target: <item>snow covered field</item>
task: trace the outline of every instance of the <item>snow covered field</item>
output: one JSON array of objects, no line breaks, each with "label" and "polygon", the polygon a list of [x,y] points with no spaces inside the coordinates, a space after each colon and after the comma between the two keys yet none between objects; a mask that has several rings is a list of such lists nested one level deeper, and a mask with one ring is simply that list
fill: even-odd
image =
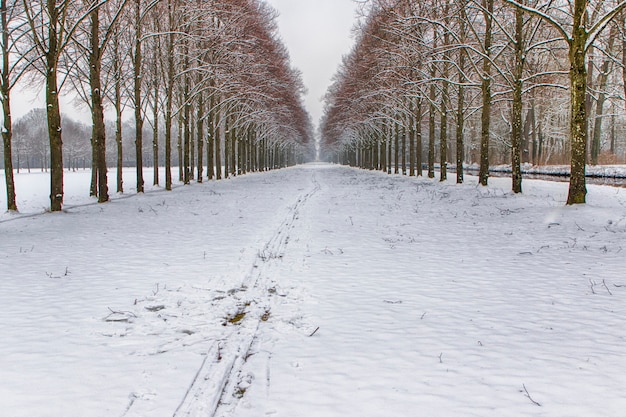
[{"label": "snow covered field", "polygon": [[48,204],[45,174],[18,175],[18,214],[0,214],[0,415],[9,417],[126,416],[205,416],[240,417],[279,416],[624,416],[626,400],[626,189],[590,186],[587,206],[566,207],[567,184],[527,180],[522,197],[510,194],[510,179],[491,178],[489,188],[477,187],[474,176],[463,186],[334,166],[315,164],[185,187],[167,193],[158,189],[98,206],[86,197],[88,173],[67,173],[66,213],[40,214]]}]

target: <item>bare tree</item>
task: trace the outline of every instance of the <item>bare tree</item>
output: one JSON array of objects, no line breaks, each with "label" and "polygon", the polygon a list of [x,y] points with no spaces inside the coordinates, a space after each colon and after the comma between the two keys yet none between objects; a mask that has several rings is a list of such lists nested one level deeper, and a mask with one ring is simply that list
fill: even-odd
[{"label": "bare tree", "polygon": [[23,15],[23,9],[20,0],[0,0],[1,24],[1,46],[2,64],[0,78],[0,99],[2,103],[3,119],[2,134],[4,150],[4,162],[7,198],[7,210],[12,211],[17,211],[16,196],[13,168],[12,136],[13,132],[10,98],[12,89],[22,74],[25,67],[24,60],[25,54],[12,62],[11,55],[16,52],[17,44],[21,42],[21,38],[26,29],[23,23],[16,23]]},{"label": "bare tree", "polygon": [[570,116],[571,172],[569,192],[567,201],[568,205],[585,203],[587,191],[586,186],[586,162],[588,130],[587,126],[588,120],[586,104],[587,84],[587,66],[586,55],[596,38],[606,27],[613,20],[626,8],[626,1],[621,1],[613,6],[606,5],[604,1],[592,2],[584,0],[568,0],[572,13],[567,21],[562,18],[561,10],[553,7],[544,9],[527,6],[522,3],[511,0],[504,0],[509,3],[544,20],[555,28],[566,42],[569,48],[570,78],[570,95],[571,99]]},{"label": "bare tree", "polygon": [[[63,157],[61,115],[58,96],[60,91],[58,75],[59,61],[63,52],[68,45],[81,22],[91,14],[92,8],[84,9],[76,6],[75,2],[67,0],[48,0],[41,2],[34,0],[23,0],[26,18],[30,28],[30,36],[37,52],[37,68],[45,78],[46,106],[50,147],[51,191],[50,197],[51,205],[51,211],[61,211],[63,202]],[[99,7],[101,3],[97,3],[94,7]]]}]

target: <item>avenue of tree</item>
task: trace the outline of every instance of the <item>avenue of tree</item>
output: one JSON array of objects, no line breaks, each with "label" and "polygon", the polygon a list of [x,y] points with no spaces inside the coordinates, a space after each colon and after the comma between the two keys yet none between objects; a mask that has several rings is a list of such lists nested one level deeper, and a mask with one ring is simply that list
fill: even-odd
[{"label": "avenue of tree", "polygon": [[463,183],[464,168],[477,163],[480,183],[487,186],[490,163],[511,164],[513,192],[522,192],[522,164],[570,163],[571,171],[568,204],[584,203],[586,194],[585,163],[613,162],[626,153],[626,145],[616,132],[625,125],[626,55],[626,2],[619,0],[450,0],[369,0],[365,5],[354,48],[345,58],[326,97],[326,108],[321,127],[323,148],[327,159],[371,169],[421,176],[423,159],[430,177],[435,177],[435,168],[440,167],[440,180],[446,180],[449,165],[455,169],[457,183]]},{"label": "avenue of tree", "polygon": [[[291,67],[286,49],[278,37],[274,10],[259,0],[0,0],[2,61],[0,83],[3,118],[2,134],[8,210],[17,210],[13,172],[13,122],[11,116],[11,92],[20,80],[45,86],[46,143],[42,155],[51,177],[50,211],[61,211],[63,202],[64,153],[73,148],[63,140],[67,129],[77,130],[71,120],[63,120],[58,95],[70,92],[84,101],[92,116],[89,164],[92,168],[91,194],[101,202],[109,201],[107,158],[107,125],[104,114],[113,114],[117,169],[117,192],[122,192],[123,140],[124,111],[132,109],[138,193],[144,190],[143,177],[145,142],[150,141],[155,185],[160,183],[158,164],[165,165],[164,187],[169,191],[172,186],[172,148],[177,149],[178,178],[186,184],[195,181],[287,166],[308,158],[313,146],[311,121],[303,105],[304,86],[299,73]],[[24,133],[38,125],[26,122],[17,127]],[[146,123],[153,138],[144,137]],[[35,111],[28,116],[34,120],[42,114]],[[165,149],[159,149],[162,135]]]}]

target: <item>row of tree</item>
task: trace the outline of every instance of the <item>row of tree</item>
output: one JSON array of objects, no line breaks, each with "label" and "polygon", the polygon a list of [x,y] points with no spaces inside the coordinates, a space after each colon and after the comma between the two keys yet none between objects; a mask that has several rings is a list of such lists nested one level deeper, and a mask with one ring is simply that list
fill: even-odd
[{"label": "row of tree", "polygon": [[[16,210],[12,155],[12,124],[10,112],[10,95],[17,82],[25,77],[45,85],[47,126],[51,180],[51,211],[61,211],[63,199],[63,132],[58,94],[69,91],[82,99],[92,114],[91,151],[92,178],[91,193],[101,202],[108,202],[105,107],[110,107],[115,121],[115,142],[117,146],[117,191],[122,192],[123,139],[122,128],[125,108],[133,109],[137,192],[143,192],[144,123],[151,126],[153,160],[164,154],[165,189],[172,188],[172,149],[177,141],[180,180],[187,184],[192,180],[202,181],[203,177],[220,179],[224,175],[283,166],[307,155],[312,147],[312,125],[302,103],[304,88],[299,72],[290,66],[288,53],[277,35],[274,10],[260,0],[0,0],[2,19],[2,69],[0,89],[4,117],[2,130],[9,210]],[[159,183],[158,164],[154,162],[155,184]],[[164,152],[158,148],[161,135],[164,139]]]},{"label": "row of tree", "polygon": [[[23,116],[13,120],[12,138],[13,168],[18,174],[23,170],[29,171],[36,169],[48,173],[50,146],[47,133],[47,117],[45,108],[35,108]],[[62,119],[64,166],[65,170],[91,169],[92,155],[91,139],[92,131],[91,125],[75,119],[66,112]],[[144,125],[143,136],[153,139],[143,143],[142,157],[145,169],[161,162],[165,161],[165,138],[162,120],[157,132],[158,139],[157,144],[158,154],[155,160],[154,143],[155,133],[151,123]],[[134,137],[135,129],[134,120],[126,118],[122,125],[121,163],[119,165],[125,167],[135,167],[136,161]],[[118,144],[108,141],[106,154],[107,166],[114,166],[118,164]],[[178,152],[172,152],[170,156],[172,165],[178,167],[179,181],[183,181],[181,174],[183,161],[179,161]],[[106,137],[115,137],[117,126],[113,120],[106,120]],[[175,127],[175,148],[179,147],[178,138],[182,136]],[[0,148],[0,169],[4,169],[3,162],[3,152]],[[196,138],[192,135],[192,147],[197,147],[195,143]],[[197,170],[191,169],[192,173]]]},{"label": "row of tree", "polygon": [[[604,139],[612,153],[617,149],[616,129],[623,125],[626,70],[626,2],[621,0],[431,0],[369,0],[366,5],[354,48],[345,58],[326,97],[326,107],[321,129],[327,158],[374,169],[399,172],[400,162],[404,173],[421,175],[422,155],[427,159],[428,175],[434,178],[436,162],[440,165],[440,180],[446,180],[448,162],[455,161],[457,182],[463,182],[464,163],[478,162],[480,183],[487,186],[490,162],[505,154],[512,167],[513,192],[522,192],[521,162],[547,162],[546,153],[553,153],[552,143],[560,154],[569,153],[571,174],[568,204],[584,203],[586,196],[585,169],[586,160],[597,164]],[[611,118],[610,133],[603,129],[603,120]]]}]

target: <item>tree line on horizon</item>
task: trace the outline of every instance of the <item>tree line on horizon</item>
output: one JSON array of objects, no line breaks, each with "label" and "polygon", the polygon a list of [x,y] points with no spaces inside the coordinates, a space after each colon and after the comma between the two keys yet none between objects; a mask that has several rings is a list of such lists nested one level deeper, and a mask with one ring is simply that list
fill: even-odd
[{"label": "tree line on horizon", "polygon": [[457,183],[463,183],[466,165],[479,165],[479,184],[488,185],[490,163],[510,164],[512,171],[512,191],[522,193],[522,163],[542,164],[569,163],[571,168],[568,204],[584,203],[586,199],[585,163],[614,162],[626,155],[626,143],[623,139],[626,122],[626,2],[621,0],[432,0],[367,0],[364,4],[354,47],[344,59],[325,98],[325,112],[320,126],[325,159],[366,168],[421,176],[423,163],[427,168],[429,177],[434,178],[436,165],[440,167],[440,180],[446,180],[449,163],[455,169]]},{"label": "tree line on horizon", "polygon": [[[303,104],[304,85],[299,72],[291,67],[288,52],[277,34],[276,11],[260,0],[0,0],[2,61],[0,83],[3,118],[2,134],[8,210],[17,210],[13,172],[13,126],[10,107],[11,91],[20,81],[45,86],[46,161],[41,163],[51,171],[50,210],[62,210],[64,161],[73,161],[63,153],[72,149],[63,139],[71,121],[63,121],[58,95],[71,92],[89,108],[92,120],[88,152],[92,175],[90,194],[102,202],[109,201],[107,154],[107,138],[113,136],[117,169],[117,192],[123,192],[122,169],[125,160],[122,130],[125,112],[132,113],[134,160],[137,171],[137,192],[144,191],[143,168],[146,149],[153,160],[155,185],[159,185],[158,165],[165,165],[165,190],[172,188],[172,160],[179,162],[179,181],[186,183],[287,166],[310,157],[313,147],[313,127]],[[105,121],[105,107],[115,115],[107,124],[115,127],[112,132]],[[153,134],[145,139],[146,131]]]},{"label": "tree line on horizon", "polygon": [[[47,131],[47,118],[46,111],[44,107],[32,109],[24,115],[18,118],[13,118],[12,143],[13,168],[16,173],[38,171],[49,172],[49,157],[50,147]],[[92,161],[92,149],[91,142],[92,130],[91,125],[65,112],[62,121],[64,169],[68,171],[84,170],[91,169]],[[135,167],[136,161],[134,137],[135,127],[133,119],[126,118],[122,123],[121,164],[118,160],[118,144],[108,141],[106,154],[107,166],[115,167],[119,165],[125,167]],[[143,142],[143,158],[144,168],[152,168],[161,161],[161,168],[165,159],[164,133],[162,129],[158,129],[158,157],[155,161],[153,145],[155,132],[152,128],[152,123],[146,123],[143,128],[143,137],[148,137],[153,140]],[[115,121],[105,119],[106,137],[115,137],[117,127]],[[172,168],[175,173],[182,163],[178,157],[178,152],[172,152],[170,156]],[[0,150],[0,169],[4,169],[2,148]],[[194,167],[190,167],[190,173],[195,174]],[[174,148],[178,146],[176,138]],[[191,139],[195,143],[195,136]],[[179,181],[183,180],[179,175]]]}]

